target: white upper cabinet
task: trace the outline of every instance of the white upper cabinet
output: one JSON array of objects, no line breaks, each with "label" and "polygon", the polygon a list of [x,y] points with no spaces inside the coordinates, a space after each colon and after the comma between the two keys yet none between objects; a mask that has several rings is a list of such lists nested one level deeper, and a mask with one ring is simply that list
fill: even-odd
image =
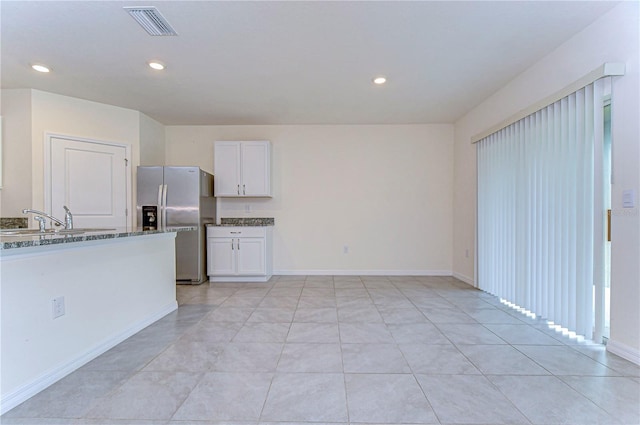
[{"label": "white upper cabinet", "polygon": [[271,197],[271,190],[270,179],[271,145],[269,141],[215,141],[214,151],[215,197]]},{"label": "white upper cabinet", "polygon": [[240,142],[215,142],[214,155],[214,196],[218,197],[223,196],[240,196],[241,168],[241,146]]},{"label": "white upper cabinet", "polygon": [[270,142],[266,141],[260,142],[243,142],[241,145],[241,180],[242,194],[246,196],[271,196],[270,175],[270,150],[271,152]]}]

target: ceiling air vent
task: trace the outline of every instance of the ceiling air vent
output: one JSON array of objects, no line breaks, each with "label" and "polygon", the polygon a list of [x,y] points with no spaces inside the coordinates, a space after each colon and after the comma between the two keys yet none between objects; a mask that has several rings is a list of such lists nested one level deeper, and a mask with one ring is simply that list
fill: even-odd
[{"label": "ceiling air vent", "polygon": [[156,36],[177,36],[177,33],[155,7],[123,7],[143,28],[149,35]]}]

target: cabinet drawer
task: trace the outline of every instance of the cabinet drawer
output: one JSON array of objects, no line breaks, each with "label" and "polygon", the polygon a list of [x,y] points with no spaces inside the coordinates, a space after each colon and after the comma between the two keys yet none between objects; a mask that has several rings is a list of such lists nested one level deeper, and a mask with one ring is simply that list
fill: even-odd
[{"label": "cabinet drawer", "polygon": [[266,237],[266,227],[226,227],[208,226],[207,229],[207,237],[222,237],[231,238],[254,237]]}]

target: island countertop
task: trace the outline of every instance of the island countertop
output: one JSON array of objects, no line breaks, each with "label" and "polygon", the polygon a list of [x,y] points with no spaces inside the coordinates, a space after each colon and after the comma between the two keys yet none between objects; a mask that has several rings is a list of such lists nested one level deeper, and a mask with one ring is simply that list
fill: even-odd
[{"label": "island countertop", "polygon": [[[182,226],[180,227],[168,227],[163,229],[153,230],[143,230],[139,228],[132,229],[128,228],[103,229],[94,231],[88,230],[82,233],[72,234],[48,233],[44,234],[18,235],[0,235],[0,253],[11,249],[44,246],[102,240],[150,235],[157,234],[196,230],[197,226]],[[16,230],[24,230],[22,229],[13,229]]]}]

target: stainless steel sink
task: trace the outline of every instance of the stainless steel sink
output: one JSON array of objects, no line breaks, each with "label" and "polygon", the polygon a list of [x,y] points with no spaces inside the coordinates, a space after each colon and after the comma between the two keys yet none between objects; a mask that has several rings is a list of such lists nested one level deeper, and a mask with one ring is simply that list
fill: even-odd
[{"label": "stainless steel sink", "polygon": [[13,236],[17,237],[22,236],[53,235],[75,235],[93,232],[101,232],[114,231],[117,229],[111,228],[77,228],[69,230],[63,229],[47,229],[44,233],[37,229],[14,229],[0,230],[0,236]]},{"label": "stainless steel sink", "polygon": [[58,230],[49,229],[48,231],[47,229],[47,233],[53,235],[72,235],[85,233],[86,232],[82,229],[74,229],[68,230],[64,229]]},{"label": "stainless steel sink", "polygon": [[[113,232],[117,230],[114,228],[75,228],[71,230],[68,231],[72,232],[78,230],[84,232]],[[63,230],[60,232],[64,232],[68,230]]]},{"label": "stainless steel sink", "polygon": [[16,236],[29,235],[36,234],[40,233],[39,230],[33,229],[12,229],[8,230],[0,230],[0,235],[5,236]]}]

